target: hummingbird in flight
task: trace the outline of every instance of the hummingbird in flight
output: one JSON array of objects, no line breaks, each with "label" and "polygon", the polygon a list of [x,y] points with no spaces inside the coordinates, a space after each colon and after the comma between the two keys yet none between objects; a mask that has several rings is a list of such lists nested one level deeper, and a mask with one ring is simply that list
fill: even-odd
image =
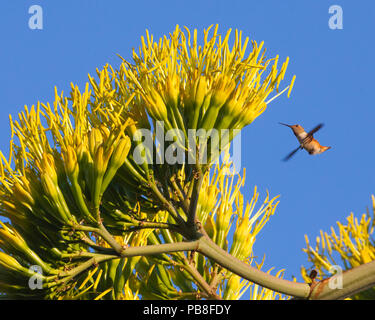
[{"label": "hummingbird in flight", "polygon": [[321,154],[332,147],[320,145],[318,141],[312,135],[323,127],[322,123],[318,125],[310,131],[306,132],[303,127],[297,124],[295,125],[290,125],[283,123],[279,123],[292,129],[294,134],[297,138],[300,144],[300,146],[288,154],[283,160],[286,161],[290,159],[297,151],[301,149],[305,149],[310,155]]}]

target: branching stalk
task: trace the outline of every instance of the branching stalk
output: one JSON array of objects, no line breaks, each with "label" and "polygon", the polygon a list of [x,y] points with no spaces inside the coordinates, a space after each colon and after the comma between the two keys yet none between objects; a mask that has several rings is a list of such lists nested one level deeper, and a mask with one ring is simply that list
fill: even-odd
[{"label": "branching stalk", "polygon": [[303,283],[299,283],[279,278],[266,273],[258,269],[248,265],[234,257],[224,250],[222,249],[209,239],[205,237],[201,237],[199,240],[199,246],[197,251],[218,263],[218,264],[232,272],[250,281],[258,284],[269,289],[289,295],[298,297],[307,298],[310,292],[310,285]]},{"label": "branching stalk", "polygon": [[365,290],[375,286],[375,261],[373,261],[368,263],[361,265],[346,271],[341,274],[335,275],[316,283],[313,283],[311,293],[308,299],[317,300],[329,300],[344,299]]},{"label": "branching stalk", "polygon": [[194,266],[193,264],[188,262],[186,258],[185,259],[185,265],[183,266],[188,273],[192,276],[200,288],[206,293],[208,297],[212,299],[221,300],[220,296],[216,294],[215,289],[209,284],[206,281]]},{"label": "branching stalk", "polygon": [[194,184],[192,196],[190,203],[189,209],[188,220],[188,224],[191,225],[195,223],[196,217],[196,213],[198,202],[201,187],[203,180],[203,174],[199,167],[197,166],[198,169],[197,174],[198,176],[195,180],[195,177],[192,183]]}]

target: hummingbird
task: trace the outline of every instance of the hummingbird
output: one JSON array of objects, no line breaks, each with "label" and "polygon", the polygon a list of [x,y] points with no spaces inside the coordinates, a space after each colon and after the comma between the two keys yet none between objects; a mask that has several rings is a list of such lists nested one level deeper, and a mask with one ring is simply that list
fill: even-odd
[{"label": "hummingbird", "polygon": [[294,134],[297,138],[300,144],[300,146],[288,154],[283,160],[286,161],[290,159],[297,151],[301,149],[305,149],[310,155],[314,155],[322,153],[331,148],[332,147],[320,145],[318,141],[312,135],[323,127],[322,123],[318,125],[310,131],[306,132],[303,127],[297,124],[295,125],[291,125],[280,123],[280,124],[288,127],[292,129]]}]

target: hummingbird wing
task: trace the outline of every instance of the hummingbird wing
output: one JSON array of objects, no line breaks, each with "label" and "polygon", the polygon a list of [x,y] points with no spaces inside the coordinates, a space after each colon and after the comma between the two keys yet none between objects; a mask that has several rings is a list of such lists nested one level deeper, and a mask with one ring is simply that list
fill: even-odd
[{"label": "hummingbird wing", "polygon": [[321,129],[324,125],[323,123],[322,123],[318,125],[310,131],[309,131],[307,135],[310,136],[311,136],[316,132]]},{"label": "hummingbird wing", "polygon": [[283,160],[283,161],[287,161],[299,150],[303,148],[300,146],[294,150],[287,155]]},{"label": "hummingbird wing", "polygon": [[315,133],[323,127],[324,125],[325,124],[321,123],[315,127],[310,131],[308,132],[306,136],[303,140],[302,145],[309,142],[313,139],[313,134]]}]

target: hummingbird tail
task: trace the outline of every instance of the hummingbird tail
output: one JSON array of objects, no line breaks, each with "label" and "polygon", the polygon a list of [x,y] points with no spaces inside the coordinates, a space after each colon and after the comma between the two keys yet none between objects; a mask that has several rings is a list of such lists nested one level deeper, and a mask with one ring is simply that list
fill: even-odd
[{"label": "hummingbird tail", "polygon": [[324,152],[332,148],[329,146],[323,146],[321,147],[322,151],[323,152]]}]

